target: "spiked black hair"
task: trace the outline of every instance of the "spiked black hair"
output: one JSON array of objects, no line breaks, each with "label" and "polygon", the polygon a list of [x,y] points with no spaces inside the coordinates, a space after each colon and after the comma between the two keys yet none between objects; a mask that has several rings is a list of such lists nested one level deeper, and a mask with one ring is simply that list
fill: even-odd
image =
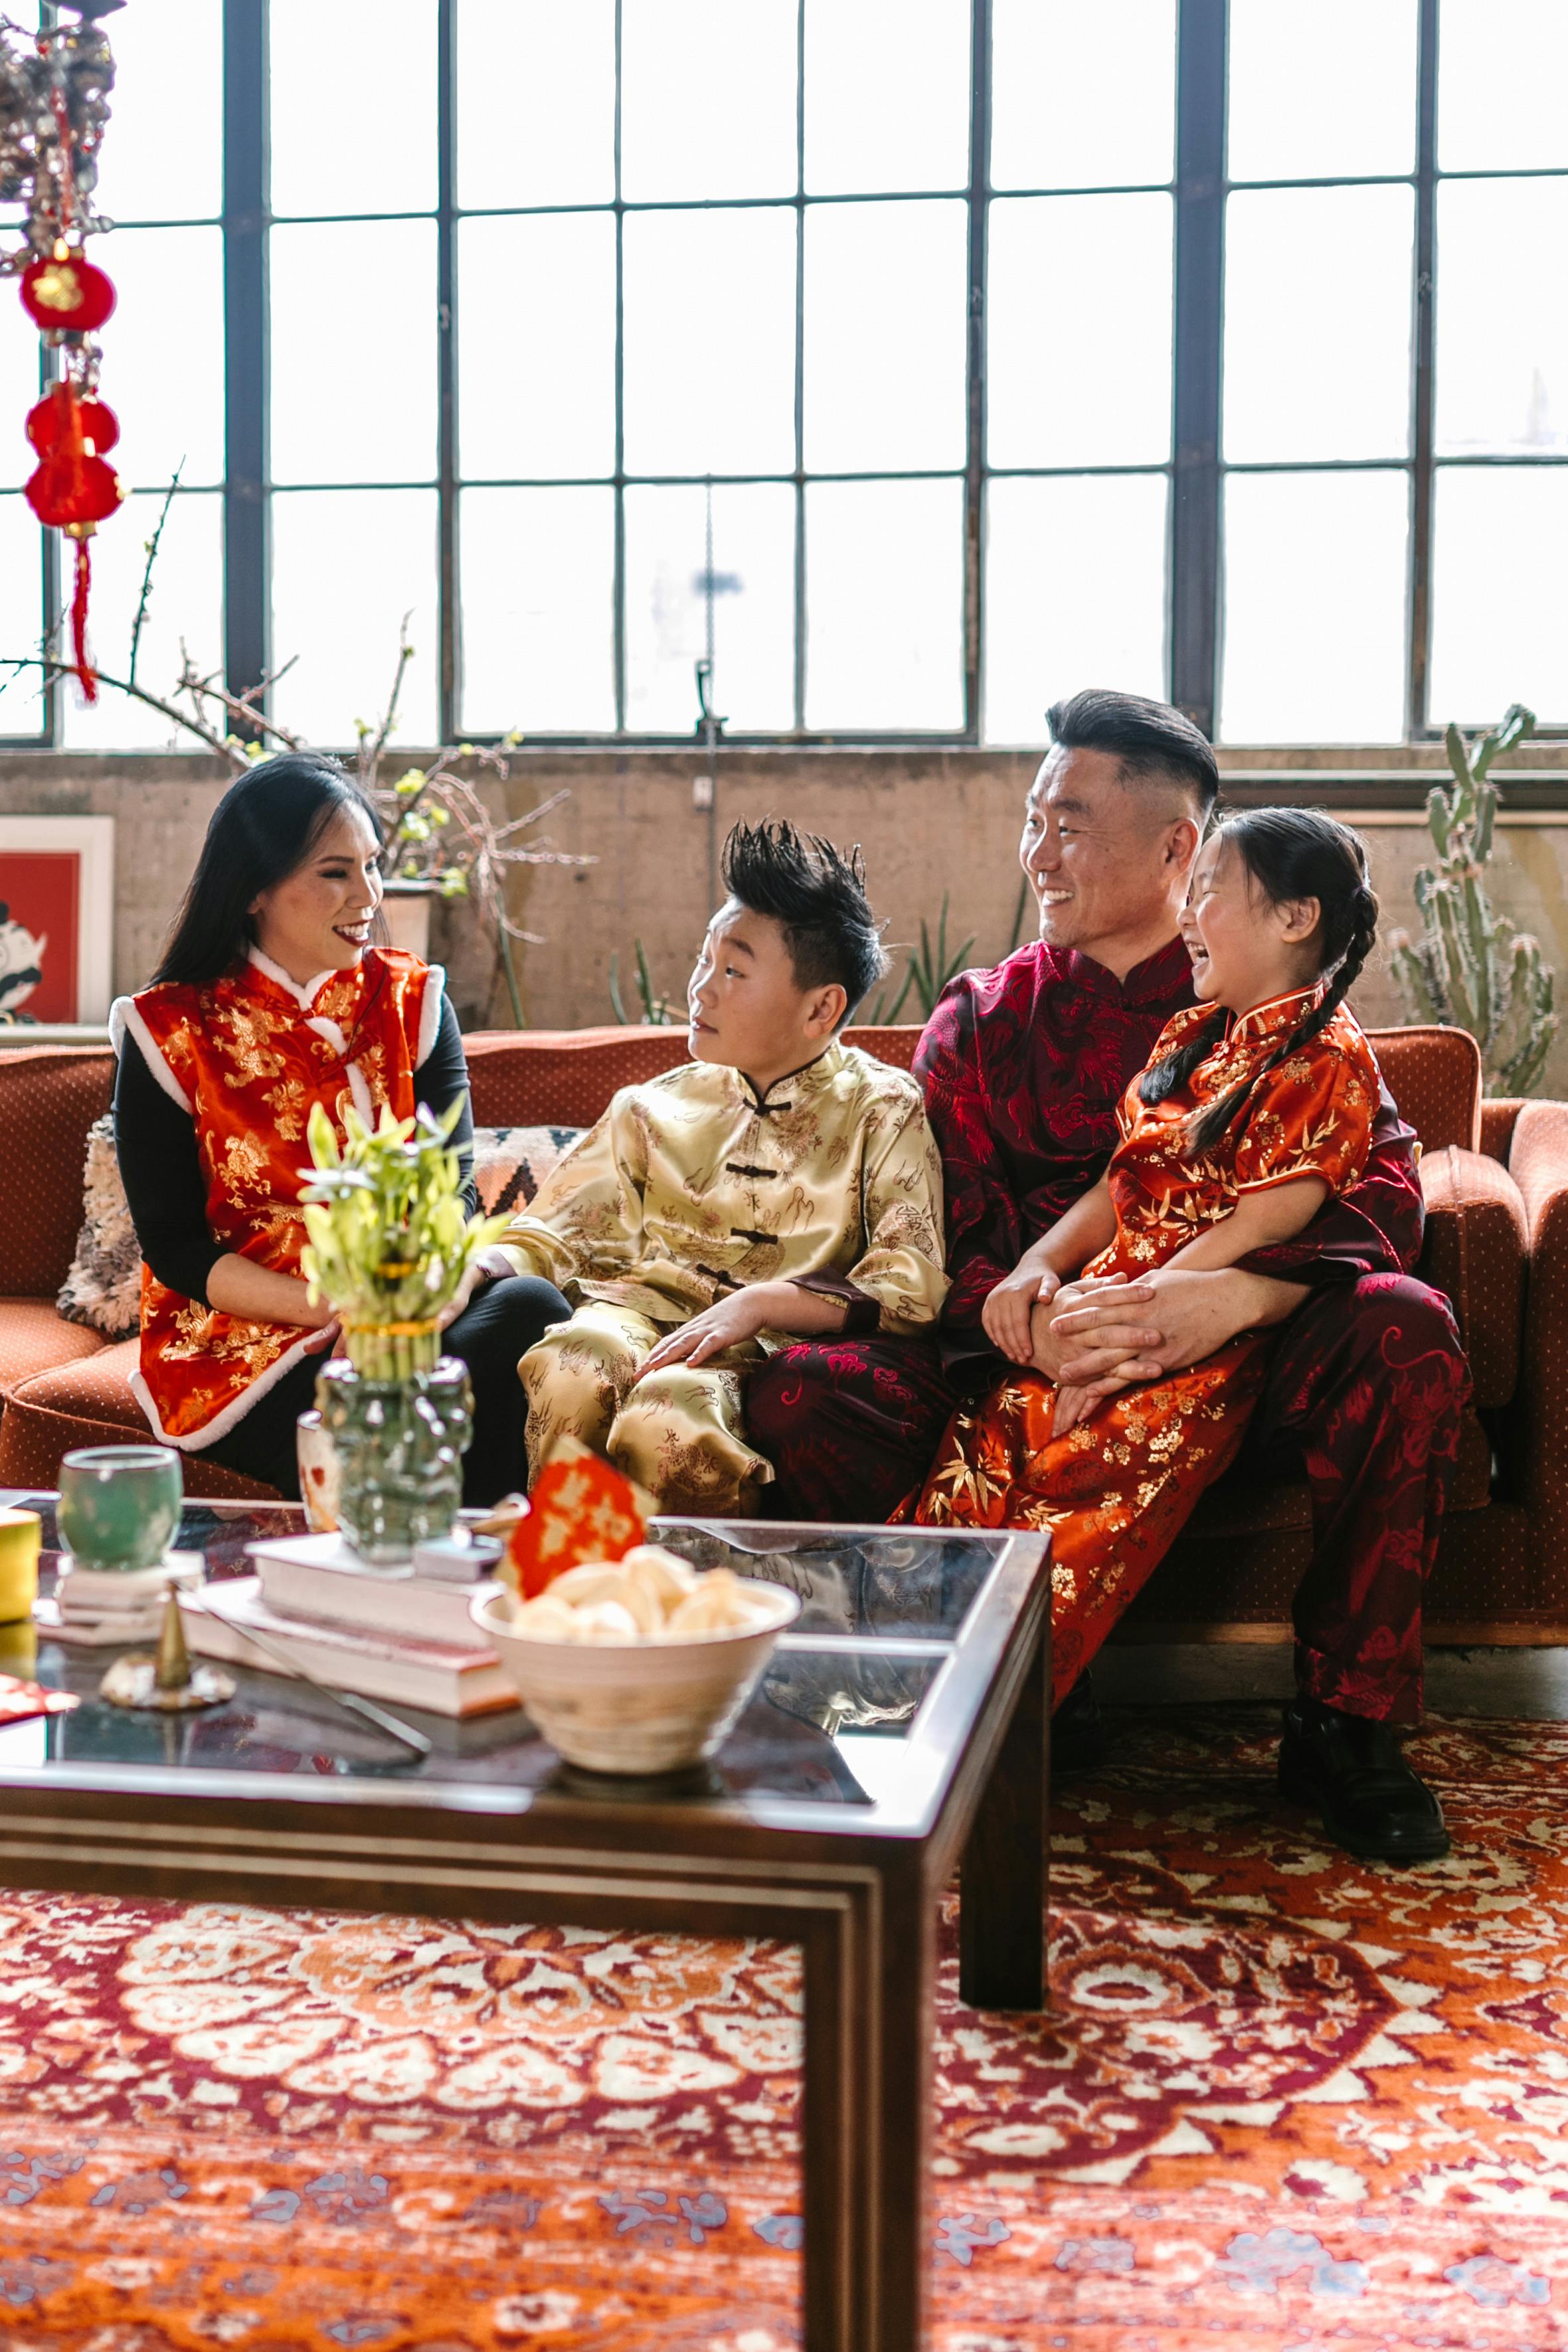
[{"label": "spiked black hair", "polygon": [[777,919],[783,930],[797,985],[803,991],[836,983],[846,991],[846,1019],[888,967],[865,892],[863,861],[858,845],[846,855],[823,837],[798,833],[787,821],[767,819],[755,825],[737,824],[727,835],[722,854],[721,873],[727,890],[746,910]]}]

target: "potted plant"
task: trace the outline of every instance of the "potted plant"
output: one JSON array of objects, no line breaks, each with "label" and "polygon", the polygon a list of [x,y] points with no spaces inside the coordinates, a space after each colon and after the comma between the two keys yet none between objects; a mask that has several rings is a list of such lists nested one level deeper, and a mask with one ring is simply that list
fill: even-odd
[{"label": "potted plant", "polygon": [[341,1320],[343,1355],[325,1366],[318,1381],[318,1403],[340,1465],[339,1523],[362,1559],[373,1566],[402,1564],[420,1540],[450,1534],[461,1498],[461,1457],[471,1434],[472,1402],[466,1366],[439,1353],[444,1311],[457,1299],[479,1253],[504,1229],[505,1219],[467,1216],[461,1195],[458,1157],[447,1141],[457,1109],[439,1123],[424,1109],[400,1122],[384,1108],[374,1130],[345,1106],[343,1148],[319,1104],[308,1124],[312,1163],[302,1197],[308,1240],[301,1263],[314,1298],[329,1303]]}]

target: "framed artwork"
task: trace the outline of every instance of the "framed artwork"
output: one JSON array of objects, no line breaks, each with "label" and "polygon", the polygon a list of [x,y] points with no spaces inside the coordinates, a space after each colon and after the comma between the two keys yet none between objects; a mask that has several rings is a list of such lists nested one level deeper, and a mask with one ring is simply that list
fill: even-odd
[{"label": "framed artwork", "polygon": [[0,1036],[10,1024],[99,1024],[107,1019],[110,1002],[113,920],[114,819],[103,816],[0,815]]}]

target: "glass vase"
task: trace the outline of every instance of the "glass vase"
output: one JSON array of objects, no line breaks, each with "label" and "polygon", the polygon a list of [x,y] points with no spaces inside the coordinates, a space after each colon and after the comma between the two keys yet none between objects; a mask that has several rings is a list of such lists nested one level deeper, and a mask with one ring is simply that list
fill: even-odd
[{"label": "glass vase", "polygon": [[330,1360],[317,1378],[317,1402],[341,1468],[338,1516],[340,1530],[362,1560],[374,1568],[406,1565],[417,1542],[450,1536],[462,1498],[462,1458],[472,1435],[472,1394],[466,1365],[454,1358],[440,1358],[398,1377],[372,1377],[344,1359]]}]

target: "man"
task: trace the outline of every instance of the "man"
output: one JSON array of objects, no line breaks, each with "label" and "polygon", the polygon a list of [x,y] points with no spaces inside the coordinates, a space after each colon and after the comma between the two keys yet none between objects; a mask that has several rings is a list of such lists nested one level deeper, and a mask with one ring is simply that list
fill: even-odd
[{"label": "man", "polygon": [[[864,1519],[891,1512],[923,1477],[956,1396],[990,1384],[1003,1369],[980,1324],[986,1297],[1014,1274],[1025,1248],[1100,1174],[1115,1139],[1114,1106],[1170,1015],[1195,1000],[1176,917],[1219,780],[1211,746],[1173,709],[1133,696],[1089,690],[1050,711],[1053,744],[1030,792],[1019,856],[1040,907],[1040,939],[991,971],[962,973],[937,1004],[915,1058],[945,1165],[950,1287],[940,1352],[870,1339],[785,1349],[750,1390],[747,1425],[779,1474],[770,1503],[781,1515]],[[1427,1858],[1448,1848],[1437,1803],[1405,1761],[1393,1729],[1419,1718],[1422,1598],[1456,1455],[1469,1380],[1448,1303],[1409,1277],[1423,1230],[1412,1135],[1385,1094],[1362,1183],[1329,1202],[1300,1238],[1223,1271],[1162,1275],[1156,1284],[1067,1286],[1033,1315],[1034,1369],[1055,1381],[1152,1379],[1209,1356],[1243,1330],[1282,1325],[1249,1445],[1254,1467],[1303,1469],[1312,1492],[1316,1549],[1295,1602],[1298,1699],[1287,1712],[1280,1769],[1285,1789],[1319,1808],[1330,1833],[1355,1853],[1398,1861]]]},{"label": "man", "polygon": [[690,1062],[646,1084],[620,1090],[601,1120],[563,1159],[500,1244],[517,1270],[549,1274],[575,1307],[521,1358],[532,1466],[565,1434],[604,1452],[666,1508],[728,1517],[753,1513],[773,1467],[745,1438],[741,1395],[756,1367],[792,1335],[933,1329],[944,1297],[941,1167],[915,1081],[841,1042],[838,1032],[885,966],[858,857],[779,822],[735,827],[723,850],[727,899],[714,915],[688,986]]}]

